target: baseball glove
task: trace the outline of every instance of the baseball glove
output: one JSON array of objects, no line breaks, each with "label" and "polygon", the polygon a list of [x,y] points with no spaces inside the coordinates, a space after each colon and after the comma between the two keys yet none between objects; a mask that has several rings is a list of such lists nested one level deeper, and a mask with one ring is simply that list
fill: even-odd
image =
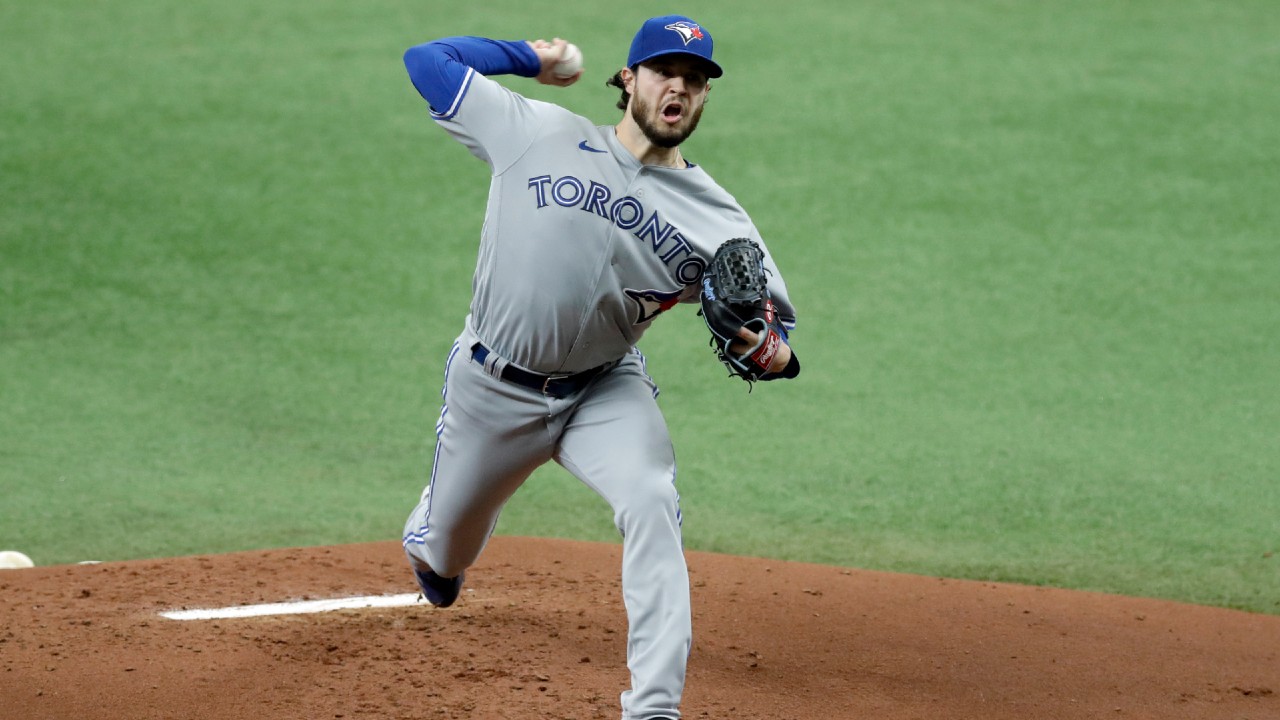
[{"label": "baseball glove", "polygon": [[[712,334],[711,342],[721,362],[735,375],[749,382],[760,380],[767,373],[786,337],[768,290],[763,251],[755,242],[747,238],[736,238],[726,242],[718,248],[703,276],[700,313]],[[739,333],[744,328],[756,334],[759,340],[753,344],[745,342]]]}]

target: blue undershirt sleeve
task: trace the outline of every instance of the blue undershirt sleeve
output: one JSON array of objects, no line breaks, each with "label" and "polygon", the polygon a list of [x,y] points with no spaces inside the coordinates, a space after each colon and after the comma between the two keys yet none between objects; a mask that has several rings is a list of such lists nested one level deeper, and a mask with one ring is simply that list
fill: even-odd
[{"label": "blue undershirt sleeve", "polygon": [[536,77],[542,68],[536,54],[525,41],[505,41],[474,37],[450,37],[415,46],[405,52],[404,63],[415,88],[434,110],[442,112],[451,106],[465,86],[470,68],[486,76],[512,74],[527,77]]}]

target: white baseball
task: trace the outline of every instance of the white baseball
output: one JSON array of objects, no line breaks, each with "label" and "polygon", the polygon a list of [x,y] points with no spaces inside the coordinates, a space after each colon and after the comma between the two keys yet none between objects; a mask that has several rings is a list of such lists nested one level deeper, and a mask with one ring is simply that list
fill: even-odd
[{"label": "white baseball", "polygon": [[30,557],[18,551],[7,550],[5,551],[0,551],[0,569],[11,569],[30,568],[35,566]]},{"label": "white baseball", "polygon": [[574,44],[568,43],[562,53],[561,58],[557,62],[553,69],[554,75],[561,78],[569,78],[581,71],[583,62],[582,54],[579,48]]}]

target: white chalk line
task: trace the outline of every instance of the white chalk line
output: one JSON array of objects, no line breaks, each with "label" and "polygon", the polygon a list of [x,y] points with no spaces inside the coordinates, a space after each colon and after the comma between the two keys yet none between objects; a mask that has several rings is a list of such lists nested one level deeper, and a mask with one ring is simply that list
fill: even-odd
[{"label": "white chalk line", "polygon": [[202,620],[242,618],[268,616],[316,613],[350,609],[383,608],[411,606],[423,602],[419,593],[383,596],[368,596],[318,600],[285,602],[206,609],[175,610],[158,613],[163,617],[175,620]]}]

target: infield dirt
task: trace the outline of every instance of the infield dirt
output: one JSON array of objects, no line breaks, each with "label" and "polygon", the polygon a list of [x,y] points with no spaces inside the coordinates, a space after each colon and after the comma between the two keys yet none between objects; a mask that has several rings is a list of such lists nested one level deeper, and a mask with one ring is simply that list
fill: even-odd
[{"label": "infield dirt", "polygon": [[[620,597],[619,546],[499,536],[471,572],[459,605],[441,611],[425,605],[227,620],[175,621],[159,616],[165,610],[414,592],[415,588],[397,543],[383,543],[0,571],[0,718],[199,719],[617,719],[619,693],[627,686],[625,617]],[[932,578],[689,552],[695,616],[695,639],[683,709],[686,720],[986,719],[1207,718],[1264,720],[1280,718],[1280,617],[1102,594]]]}]

